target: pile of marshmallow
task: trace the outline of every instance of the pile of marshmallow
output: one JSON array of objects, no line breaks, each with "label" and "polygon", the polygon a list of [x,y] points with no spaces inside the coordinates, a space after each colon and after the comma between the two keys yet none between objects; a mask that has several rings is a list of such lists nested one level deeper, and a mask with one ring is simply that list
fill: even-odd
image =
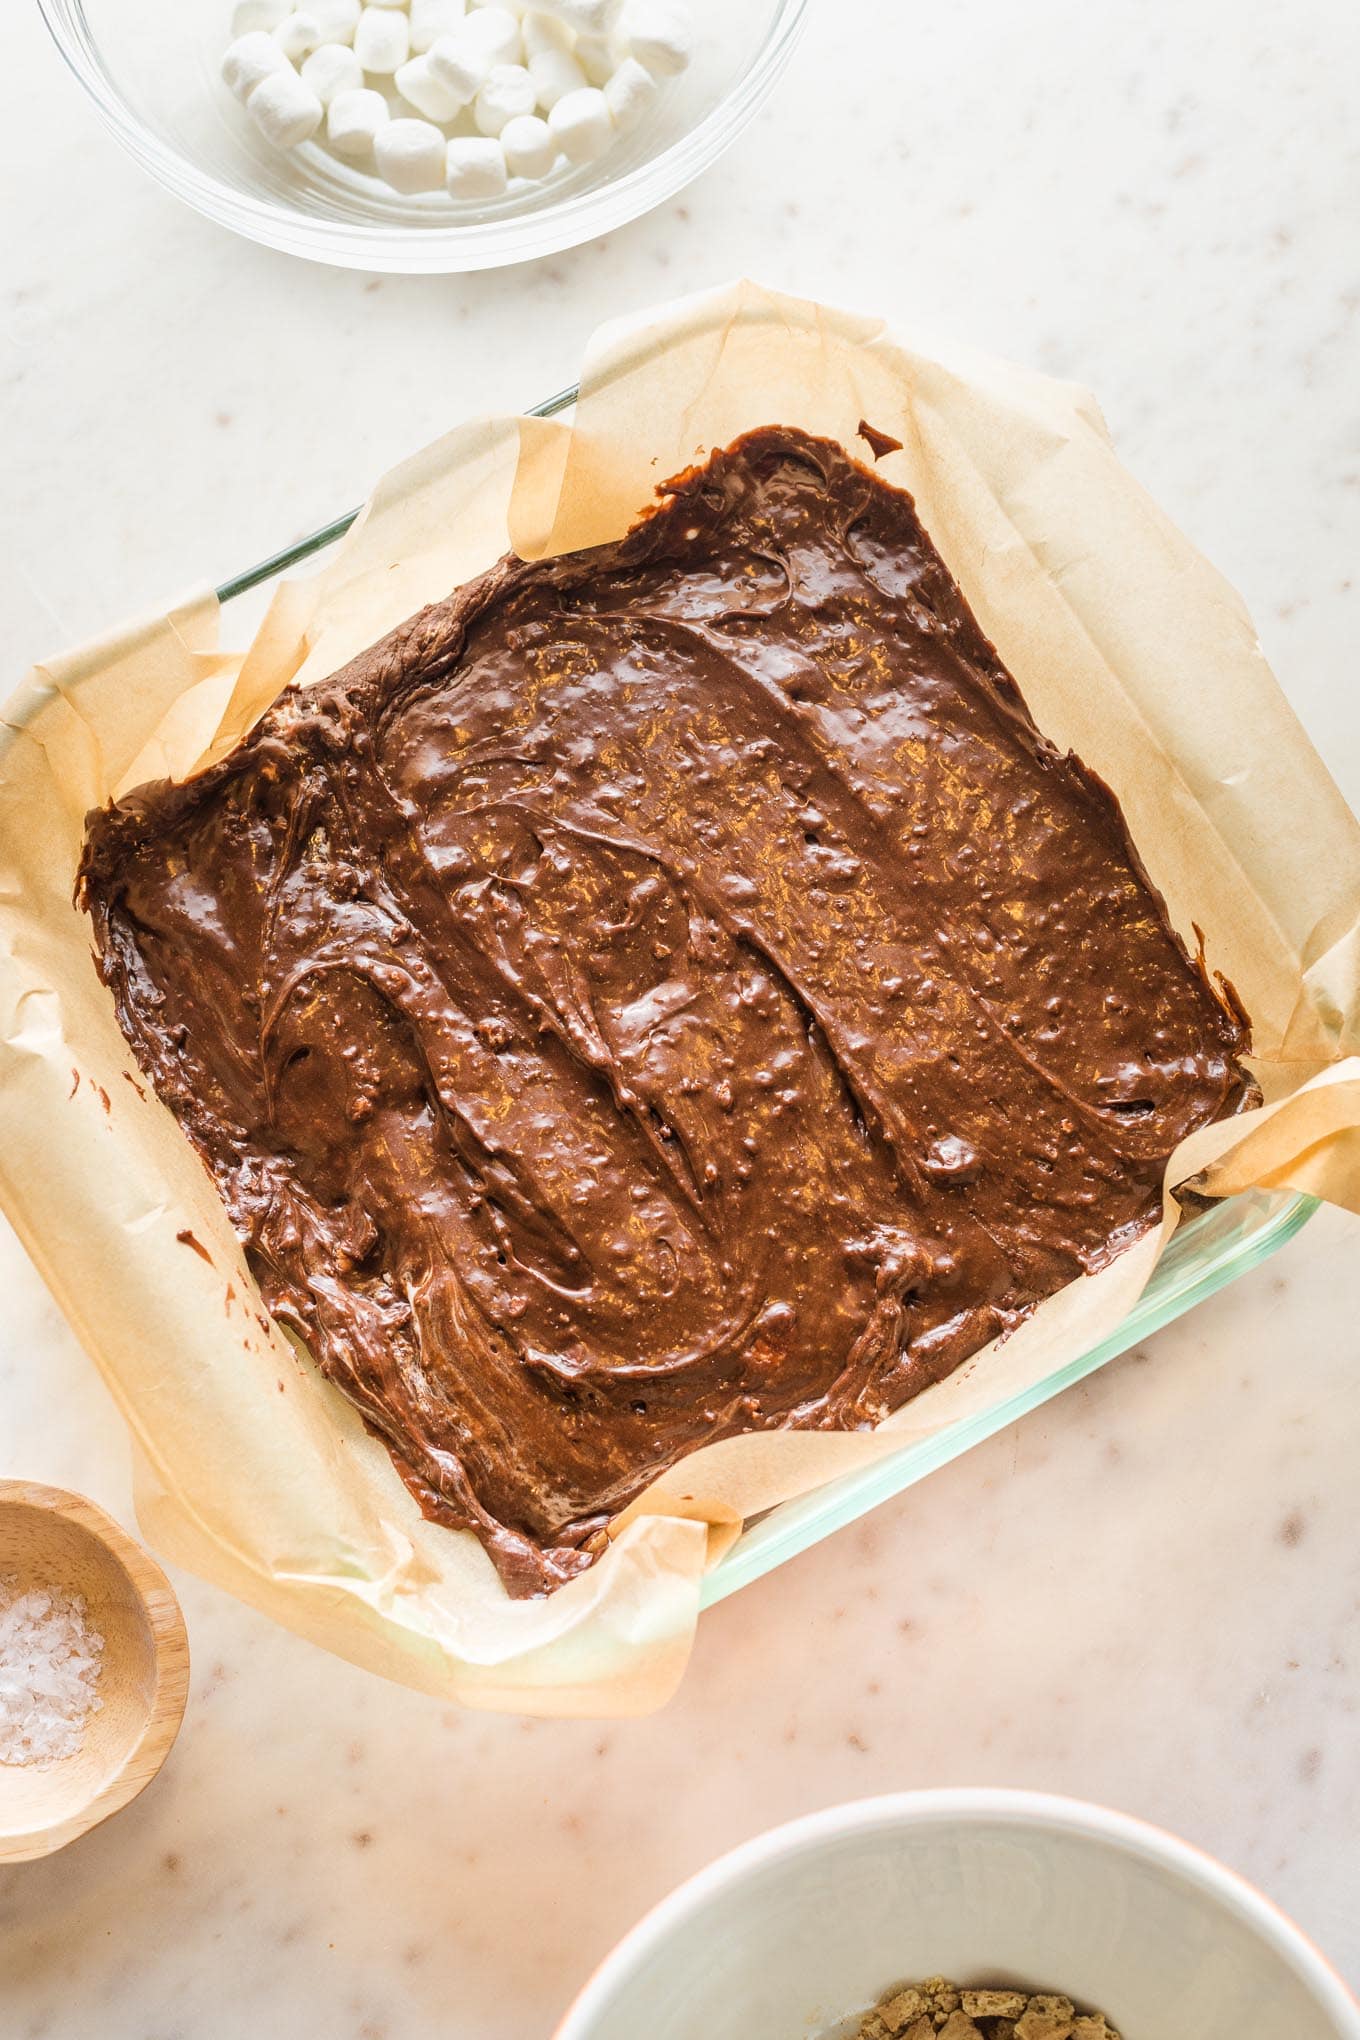
[{"label": "pile of marshmallow", "polygon": [[375,174],[401,195],[443,190],[456,199],[492,200],[506,191],[510,178],[540,180],[560,165],[590,163],[644,119],[656,101],[660,81],[684,69],[691,55],[692,29],[682,0],[497,0],[303,0],[237,0],[231,42],[222,59],[222,77],[268,140],[287,149],[316,139],[337,156]]}]

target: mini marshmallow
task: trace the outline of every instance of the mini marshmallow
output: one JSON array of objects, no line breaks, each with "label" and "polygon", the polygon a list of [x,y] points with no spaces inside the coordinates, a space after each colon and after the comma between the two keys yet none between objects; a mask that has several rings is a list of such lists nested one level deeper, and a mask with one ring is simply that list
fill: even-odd
[{"label": "mini marshmallow", "polygon": [[529,71],[520,65],[495,65],[475,99],[474,116],[479,131],[485,136],[499,136],[507,122],[517,117],[531,115],[537,104],[536,86]]},{"label": "mini marshmallow", "polygon": [[290,0],[237,0],[232,15],[232,35],[234,40],[255,31],[273,31],[292,10]]},{"label": "mini marshmallow", "polygon": [[363,87],[364,75],[362,66],[352,49],[340,44],[322,44],[306,58],[300,69],[301,80],[316,93],[324,106],[328,107],[339,93],[355,91]]},{"label": "mini marshmallow", "polygon": [[651,74],[633,58],[625,59],[604,85],[603,90],[616,130],[621,134],[629,132],[638,125],[657,96],[659,87]]},{"label": "mini marshmallow", "polygon": [[373,88],[339,92],[328,107],[327,138],[330,147],[337,154],[348,159],[361,159],[372,154],[377,134],[389,123],[391,117],[385,97]]},{"label": "mini marshmallow", "polygon": [[607,37],[582,36],[577,38],[574,54],[590,84],[602,87],[617,67],[618,57]]},{"label": "mini marshmallow", "polygon": [[463,0],[411,0],[410,17],[411,50],[415,55],[426,54],[438,40],[455,32],[462,22],[465,10]]},{"label": "mini marshmallow", "polygon": [[553,0],[554,10],[578,36],[595,37],[607,37],[619,11],[619,0]]},{"label": "mini marshmallow", "polygon": [[425,120],[398,118],[389,122],[375,137],[374,149],[377,172],[397,191],[406,195],[439,189],[444,182],[446,141],[439,128]]},{"label": "mini marshmallow", "polygon": [[318,97],[289,65],[285,70],[271,73],[261,80],[247,101],[247,109],[257,126],[269,141],[280,147],[292,147],[308,140],[320,126],[324,110]]},{"label": "mini marshmallow", "polygon": [[405,13],[385,6],[366,5],[362,10],[354,33],[354,49],[365,72],[375,75],[393,75],[409,57],[409,21]]},{"label": "mini marshmallow", "polygon": [[518,18],[504,6],[490,5],[473,10],[467,15],[457,35],[482,52],[492,65],[518,63],[524,54]]},{"label": "mini marshmallow", "polygon": [[320,25],[322,44],[351,45],[361,10],[360,0],[308,0],[307,12],[313,15]]},{"label": "mini marshmallow", "polygon": [[430,73],[457,99],[460,106],[472,101],[490,75],[492,61],[485,52],[459,34],[438,39],[428,53],[427,62]]},{"label": "mini marshmallow", "polygon": [[617,39],[635,59],[655,75],[673,75],[683,70],[689,63],[692,53],[692,32],[688,14],[672,0],[626,0],[617,25]]},{"label": "mini marshmallow", "polygon": [[607,150],[613,138],[612,118],[603,92],[596,88],[588,87],[568,93],[554,103],[548,115],[548,124],[560,148],[572,163],[581,164],[594,160]]},{"label": "mini marshmallow", "polygon": [[507,183],[507,166],[502,144],[496,138],[468,137],[449,140],[446,152],[446,186],[450,196],[456,199],[485,199],[499,196],[505,191]]},{"label": "mini marshmallow", "polygon": [[573,56],[564,51],[549,49],[531,57],[528,68],[536,89],[538,104],[549,111],[565,95],[585,88],[589,84],[584,72]]},{"label": "mini marshmallow", "polygon": [[531,10],[522,17],[521,27],[522,37],[527,60],[547,50],[570,51],[573,41],[572,31],[559,15],[541,10]]},{"label": "mini marshmallow", "polygon": [[409,0],[366,0],[366,4],[374,5],[383,8],[407,10]]},{"label": "mini marshmallow", "polygon": [[550,171],[558,153],[556,141],[546,121],[531,114],[511,118],[501,130],[499,139],[510,175],[530,179],[542,178]]},{"label": "mini marshmallow", "polygon": [[274,31],[274,38],[286,56],[295,62],[319,45],[323,39],[319,20],[309,11],[294,11],[287,15]]},{"label": "mini marshmallow", "polygon": [[224,53],[221,64],[221,76],[236,98],[245,102],[266,76],[291,69],[288,60],[271,34],[261,29],[248,33],[232,42]]},{"label": "mini marshmallow", "polygon": [[427,119],[433,122],[445,122],[454,119],[466,103],[465,98],[452,90],[431,69],[427,56],[419,55],[413,57],[397,70],[394,81],[401,96]]}]

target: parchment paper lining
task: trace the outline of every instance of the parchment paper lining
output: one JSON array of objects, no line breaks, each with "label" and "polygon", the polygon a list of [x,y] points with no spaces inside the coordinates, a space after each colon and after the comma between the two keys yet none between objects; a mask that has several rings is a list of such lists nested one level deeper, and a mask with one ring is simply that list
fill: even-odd
[{"label": "parchment paper lining", "polygon": [[[1165,1225],[1106,1270],[1051,1299],[1015,1334],[868,1434],[764,1434],[698,1452],[633,1506],[605,1560],[545,1602],[510,1603],[476,1541],[423,1521],[381,1446],[264,1313],[210,1178],[131,1063],[70,896],[86,809],[147,776],[181,775],[231,747],[286,683],[314,681],[514,546],[530,557],[618,537],[659,483],[750,427],[776,421],[831,435],[864,460],[861,418],[904,442],[878,472],[913,491],[926,526],[1050,737],[1075,749],[1112,785],[1180,933],[1235,984],[1253,1018],[1265,1109],[1185,1142],[1167,1176],[1222,1195],[1252,1186],[1304,1189],[1360,1210],[1360,831],[1271,678],[1242,605],[1119,466],[1088,394],[941,342],[894,343],[876,322],[739,284],[601,331],[590,346],[574,423],[496,418],[461,427],[386,476],[321,576],[282,585],[246,653],[218,648],[216,603],[200,596],[35,670],[7,708],[0,746],[0,1198],[130,1421],[139,1449],[138,1517],[158,1548],[337,1653],[405,1683],[482,1707],[562,1715],[643,1713],[674,1690],[692,1641],[701,1572],[731,1546],[743,1518],[1021,1391],[1110,1333],[1138,1297],[1176,1221],[1169,1197]],[[188,1229],[210,1252],[209,1266],[176,1237]]]}]

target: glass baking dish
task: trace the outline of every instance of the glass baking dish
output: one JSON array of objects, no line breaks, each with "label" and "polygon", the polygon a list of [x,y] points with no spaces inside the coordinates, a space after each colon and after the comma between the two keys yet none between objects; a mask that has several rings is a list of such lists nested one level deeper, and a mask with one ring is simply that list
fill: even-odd
[{"label": "glass baking dish", "polygon": [[[1223,1201],[1182,1223],[1135,1307],[1108,1338],[1027,1389],[857,1472],[847,1474],[749,1521],[739,1539],[702,1583],[702,1606],[711,1606],[849,1523],[1095,1371],[1268,1258],[1298,1232],[1318,1206],[1315,1198],[1283,1192],[1252,1191]],[[215,591],[230,623],[245,616],[244,598],[337,543],[359,514],[355,509],[221,584]],[[530,408],[530,415],[548,417],[570,410],[578,393],[574,385]]]}]

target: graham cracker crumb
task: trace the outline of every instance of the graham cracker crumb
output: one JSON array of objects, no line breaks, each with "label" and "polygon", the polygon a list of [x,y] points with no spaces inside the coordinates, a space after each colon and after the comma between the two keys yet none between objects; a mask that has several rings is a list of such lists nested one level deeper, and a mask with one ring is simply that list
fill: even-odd
[{"label": "graham cracker crumb", "polygon": [[962,1993],[962,2008],[972,2018],[985,2017],[1002,2018],[1014,2023],[1024,2012],[1028,2001],[1023,1992],[1001,1989],[975,1990],[964,1989]]},{"label": "graham cracker crumb", "polygon": [[895,2035],[904,2030],[926,2010],[926,2003],[921,1991],[914,1987],[898,1993],[880,2006],[878,2014],[891,2034]]},{"label": "graham cracker crumb", "polygon": [[1070,1997],[1056,1993],[1031,1993],[999,1986],[961,1987],[936,1975],[918,1983],[895,1987],[863,2020],[852,2040],[1120,2040],[1120,2036],[1100,2012],[1079,2012]]}]

